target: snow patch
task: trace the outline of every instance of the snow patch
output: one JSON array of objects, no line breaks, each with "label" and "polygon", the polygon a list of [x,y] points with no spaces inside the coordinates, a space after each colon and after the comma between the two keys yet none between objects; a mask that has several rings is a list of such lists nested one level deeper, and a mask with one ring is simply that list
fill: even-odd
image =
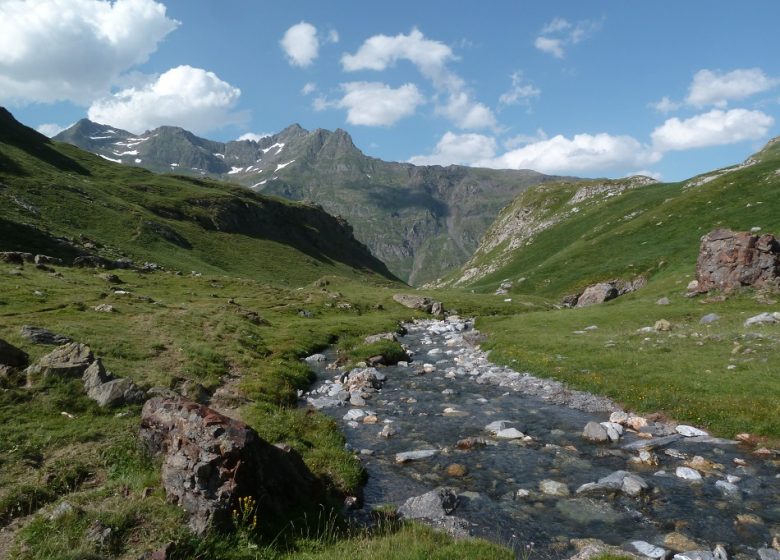
[{"label": "snow patch", "polygon": [[241,167],[232,167],[228,174],[235,174],[241,172],[245,168]]},{"label": "snow patch", "polygon": [[142,159],[141,158],[137,158],[134,160],[136,164],[140,164],[142,161]]},{"label": "snow patch", "polygon": [[295,159],[292,160],[288,162],[284,163],[282,163],[277,165],[276,172],[286,167],[295,161]]},{"label": "snow patch", "polygon": [[138,151],[136,150],[128,150],[130,151],[118,152],[114,152],[115,155],[119,156],[130,155],[134,155],[132,156],[138,155]]},{"label": "snow patch", "polygon": [[261,150],[264,154],[271,150],[275,148],[278,148],[276,155],[280,154],[279,153],[285,145],[284,143],[276,143],[271,146],[267,148],[261,149]]},{"label": "snow patch", "polygon": [[107,139],[111,138],[110,134],[109,136],[90,136],[89,138],[92,140],[98,140]]},{"label": "snow patch", "polygon": [[101,157],[106,160],[117,163],[122,163],[121,159],[114,159],[101,154],[97,154]]},{"label": "snow patch", "polygon": [[213,153],[213,155],[220,158],[224,160],[225,156],[224,154],[218,153]]},{"label": "snow patch", "polygon": [[251,186],[250,188],[255,188],[259,186],[261,186],[267,183],[268,180],[266,179],[264,180],[259,182]]},{"label": "snow patch", "polygon": [[170,167],[177,167],[180,165],[177,163],[172,163],[171,162]]}]

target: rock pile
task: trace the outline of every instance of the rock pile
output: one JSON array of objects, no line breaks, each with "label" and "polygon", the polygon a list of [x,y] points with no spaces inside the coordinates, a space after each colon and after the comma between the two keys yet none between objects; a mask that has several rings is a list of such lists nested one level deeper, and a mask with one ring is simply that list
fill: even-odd
[{"label": "rock pile", "polygon": [[421,310],[434,315],[437,316],[443,315],[444,311],[443,304],[428,297],[404,294],[395,294],[393,297],[394,301],[408,308]]},{"label": "rock pile", "polygon": [[139,437],[149,451],[163,456],[162,481],[168,499],[182,507],[188,514],[190,527],[200,535],[210,527],[230,527],[232,510],[237,507],[238,498],[252,497],[258,505],[258,522],[286,520],[297,511],[322,502],[323,492],[318,480],[307,468],[298,454],[288,448],[283,449],[267,442],[246,424],[222,415],[207,407],[181,398],[153,397],[143,407]]},{"label": "rock pile", "polygon": [[747,232],[736,232],[725,229],[717,229],[702,237],[696,270],[697,282],[696,290],[702,294],[714,289],[727,293],[743,286],[751,286],[755,288],[780,288],[780,243],[773,235],[765,234],[760,236]]}]

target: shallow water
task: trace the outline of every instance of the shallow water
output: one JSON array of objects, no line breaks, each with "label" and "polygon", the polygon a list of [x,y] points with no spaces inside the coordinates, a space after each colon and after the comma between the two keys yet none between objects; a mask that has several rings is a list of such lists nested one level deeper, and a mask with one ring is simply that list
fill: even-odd
[{"label": "shallow water", "polygon": [[[732,444],[695,443],[687,437],[655,450],[659,464],[642,468],[627,461],[637,452],[621,448],[639,439],[628,432],[615,444],[593,444],[582,439],[582,429],[589,420],[606,421],[609,415],[589,413],[557,405],[496,386],[478,384],[456,359],[474,351],[457,332],[432,333],[433,321],[407,325],[409,333],[399,340],[414,352],[414,361],[407,367],[394,366],[380,369],[388,377],[383,387],[362,407],[341,406],[322,409],[340,422],[349,445],[356,450],[373,450],[373,455],[360,455],[370,478],[364,489],[364,511],[388,503],[400,505],[408,498],[440,486],[452,487],[460,496],[459,506],[452,514],[469,521],[472,533],[520,550],[533,541],[535,557],[563,557],[570,554],[569,539],[594,537],[617,546],[639,539],[662,547],[664,535],[678,529],[708,549],[722,542],[732,555],[740,551],[756,558],[755,549],[767,545],[780,528],[780,483],[777,466],[770,460],[744,455],[744,449]],[[640,474],[653,490],[641,498],[575,495],[576,488],[618,470]],[[723,470],[696,484],[676,477],[673,472],[683,461],[663,453],[670,447],[692,457],[696,454],[724,466]],[[483,429],[494,420],[509,420],[514,427],[533,438],[532,442],[498,440]],[[342,417],[351,407],[373,412],[379,417],[379,424],[350,426]],[[546,478],[565,483],[572,493],[567,497],[546,496],[539,491],[539,482]],[[435,457],[396,465],[395,453],[423,449],[439,449]],[[726,497],[714,484],[728,475],[740,476],[738,496]],[[466,451],[457,450],[456,441],[471,436],[484,437],[489,445]],[[314,366],[321,383],[334,379],[338,372],[325,369],[325,362]],[[468,472],[463,478],[449,476],[445,470],[453,462],[465,466]],[[760,515],[762,524],[736,524],[738,513]],[[377,436],[384,423],[390,421],[398,433],[388,439]],[[423,362],[435,365],[436,372],[420,375],[418,369]],[[529,498],[517,498],[518,489],[530,490]],[[736,465],[734,458],[745,459],[747,466]],[[457,413],[443,413],[446,408],[456,409]]]}]

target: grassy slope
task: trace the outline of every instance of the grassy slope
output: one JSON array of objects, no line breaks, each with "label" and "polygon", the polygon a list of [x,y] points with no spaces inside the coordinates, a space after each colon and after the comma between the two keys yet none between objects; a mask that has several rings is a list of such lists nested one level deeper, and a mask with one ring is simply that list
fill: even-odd
[{"label": "grassy slope", "polygon": [[[386,270],[346,236],[342,225],[312,208],[253,195],[215,182],[199,182],[116,166],[72,147],[44,142],[31,131],[0,126],[0,250],[28,250],[71,258],[92,242],[103,256],[157,261],[170,269],[197,270],[204,275],[116,271],[129,294],[115,295],[96,270],[57,267],[58,276],[28,264],[21,268],[0,263],[0,337],[28,351],[33,361],[52,348],[28,344],[18,335],[21,324],[41,325],[88,344],[112,372],[146,386],[168,386],[177,379],[192,380],[212,391],[232,375],[247,402],[236,412],[269,440],[288,442],[302,454],[307,464],[337,492],[355,492],[363,476],[358,460],[344,450],[344,440],[330,419],[293,408],[297,390],[307,386],[311,375],[299,359],[337,339],[359,341],[364,335],[391,329],[414,313],[391,302],[392,294],[402,286],[386,277]],[[134,405],[121,411],[100,409],[85,397],[79,379],[48,382],[32,389],[8,387],[0,392],[0,512],[0,525],[22,521],[15,546],[8,543],[8,532],[0,540],[0,552],[19,558],[129,558],[173,540],[186,558],[255,558],[257,551],[235,537],[194,538],[186,531],[180,510],[166,503],[159,482],[159,465],[138,453],[135,437],[140,407]],[[450,541],[426,531],[405,528],[361,540],[365,558],[399,540],[424,551]],[[114,529],[111,542],[102,548],[84,538],[88,525],[97,518]],[[76,506],[76,511],[52,522],[42,515],[25,516],[61,499]],[[295,537],[264,550],[266,557],[292,553],[301,546]],[[326,557],[342,544],[323,540],[310,528]],[[101,303],[113,304],[117,313],[98,313],[92,308]],[[496,550],[485,544],[465,544],[464,550]],[[324,275],[329,281],[327,288],[310,282]],[[249,311],[264,317],[265,323],[255,324]],[[298,315],[302,308],[313,313],[312,319]],[[64,246],[55,238],[69,238]]]},{"label": "grassy slope", "polygon": [[[509,296],[493,296],[497,302],[531,293],[557,300],[594,282],[619,277],[628,279],[644,274],[650,281],[642,290],[601,306],[582,309],[535,312],[523,315],[483,318],[477,325],[489,334],[494,359],[539,374],[563,379],[576,387],[609,395],[632,409],[647,412],[661,411],[672,417],[704,426],[726,437],[746,430],[780,441],[779,405],[780,384],[774,374],[780,366],[778,326],[743,328],[744,319],[764,311],[778,311],[777,295],[764,297],[747,290],[722,302],[704,297],[689,299],[684,297],[686,285],[694,276],[700,236],[719,226],[745,231],[757,225],[767,232],[780,233],[780,185],[778,144],[774,144],[756,156],[760,163],[725,175],[697,187],[684,188],[684,183],[644,186],[588,208],[538,235],[532,244],[517,251],[506,266],[469,287],[478,292],[492,292],[503,279],[515,280]],[[636,330],[663,318],[673,322],[671,333],[638,334]],[[698,324],[701,317],[713,311],[723,318],[708,326]],[[655,301],[666,295],[672,300],[671,306],[657,306]],[[585,334],[572,334],[590,325],[600,327]],[[640,210],[634,219],[624,218]]]}]

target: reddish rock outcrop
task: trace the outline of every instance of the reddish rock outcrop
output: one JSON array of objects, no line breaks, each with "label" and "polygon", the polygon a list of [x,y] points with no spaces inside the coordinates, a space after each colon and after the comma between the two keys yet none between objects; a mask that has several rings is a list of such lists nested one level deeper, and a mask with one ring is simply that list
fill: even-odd
[{"label": "reddish rock outcrop", "polygon": [[254,430],[242,422],[226,417],[207,407],[181,398],[154,397],[144,404],[139,437],[151,453],[163,455],[162,482],[169,500],[180,505],[188,514],[190,527],[200,535],[210,527],[227,528],[231,525],[231,511],[236,508],[239,498],[250,496],[257,502],[257,521],[259,526],[282,524],[289,515],[323,502],[323,493],[320,483],[294,451],[281,449],[260,438]]},{"label": "reddish rock outcrop", "polygon": [[780,244],[773,235],[765,234],[760,236],[745,232],[736,232],[725,229],[717,229],[702,237],[696,272],[698,284],[697,291],[702,293],[717,289],[727,293],[743,286],[750,286],[756,288],[778,288],[780,284]]}]

